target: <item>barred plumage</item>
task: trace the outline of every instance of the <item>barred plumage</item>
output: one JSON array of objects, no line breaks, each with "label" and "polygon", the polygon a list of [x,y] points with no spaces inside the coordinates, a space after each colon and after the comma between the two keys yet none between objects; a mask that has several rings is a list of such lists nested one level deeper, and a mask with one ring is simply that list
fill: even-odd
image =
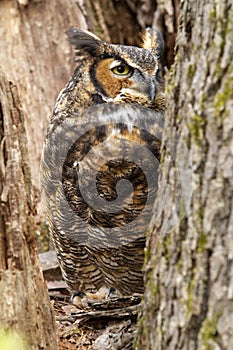
[{"label": "barred plumage", "polygon": [[[42,161],[42,181],[47,203],[49,225],[63,275],[71,290],[88,291],[95,292],[102,287],[115,287],[121,294],[130,294],[134,292],[143,293],[142,265],[144,256],[145,234],[148,226],[157,185],[157,169],[160,156],[160,143],[163,124],[164,96],[161,90],[160,65],[159,61],[162,48],[162,38],[150,29],[144,34],[147,48],[130,47],[105,43],[90,33],[74,28],[68,31],[69,40],[74,44],[78,55],[76,68],[69,82],[59,95],[48,130]],[[147,46],[151,42],[151,49]]]}]

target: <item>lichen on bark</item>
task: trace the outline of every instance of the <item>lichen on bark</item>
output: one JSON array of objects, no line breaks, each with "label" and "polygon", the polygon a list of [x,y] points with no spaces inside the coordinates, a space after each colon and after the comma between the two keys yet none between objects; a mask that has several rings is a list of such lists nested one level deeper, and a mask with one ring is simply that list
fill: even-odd
[{"label": "lichen on bark", "polygon": [[233,193],[233,157],[232,144],[233,122],[232,114],[233,106],[232,89],[233,49],[232,45],[233,29],[233,1],[206,0],[199,2],[189,0],[181,2],[180,24],[176,48],[176,59],[166,81],[167,100],[168,98],[163,144],[165,145],[174,138],[174,127],[180,136],[176,145],[174,164],[183,157],[184,151],[180,143],[185,145],[192,157],[192,180],[189,185],[192,190],[192,197],[187,209],[186,215],[172,231],[168,232],[163,231],[164,224],[174,212],[181,212],[180,207],[183,201],[178,201],[175,195],[179,190],[179,175],[174,169],[174,165],[169,158],[169,151],[164,145],[165,153],[159,180],[159,188],[154,210],[161,213],[159,219],[155,214],[152,220],[150,233],[147,242],[147,262],[145,266],[145,277],[146,287],[142,317],[139,324],[138,349],[182,349],[233,349],[233,280],[231,271],[233,271],[233,207],[232,203]]}]

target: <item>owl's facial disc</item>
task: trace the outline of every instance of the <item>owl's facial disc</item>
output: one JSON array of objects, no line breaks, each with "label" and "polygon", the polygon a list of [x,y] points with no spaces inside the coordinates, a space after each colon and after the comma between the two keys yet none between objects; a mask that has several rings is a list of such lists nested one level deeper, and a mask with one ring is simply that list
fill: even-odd
[{"label": "owl's facial disc", "polygon": [[111,100],[115,100],[119,101],[124,99],[124,96],[130,97],[136,102],[137,98],[143,98],[151,102],[155,99],[156,89],[154,79],[149,75],[140,71],[136,68],[129,65],[122,60],[117,60],[113,58],[107,58],[97,63],[95,67],[92,75],[94,84],[100,93],[104,100],[108,101]]}]

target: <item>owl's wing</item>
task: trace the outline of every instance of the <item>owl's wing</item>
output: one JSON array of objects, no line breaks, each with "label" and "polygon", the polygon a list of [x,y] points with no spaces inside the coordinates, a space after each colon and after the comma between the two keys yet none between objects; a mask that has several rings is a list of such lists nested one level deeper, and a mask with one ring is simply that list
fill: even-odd
[{"label": "owl's wing", "polygon": [[71,289],[95,290],[103,286],[113,286],[117,288],[124,294],[135,292],[142,292],[143,286],[141,270],[144,256],[145,235],[151,215],[157,187],[157,181],[163,123],[163,115],[159,112],[147,109],[138,105],[118,104],[109,103],[95,106],[84,111],[79,115],[71,115],[56,125],[48,135],[45,143],[42,162],[42,184],[45,194],[50,228],[64,277]]}]

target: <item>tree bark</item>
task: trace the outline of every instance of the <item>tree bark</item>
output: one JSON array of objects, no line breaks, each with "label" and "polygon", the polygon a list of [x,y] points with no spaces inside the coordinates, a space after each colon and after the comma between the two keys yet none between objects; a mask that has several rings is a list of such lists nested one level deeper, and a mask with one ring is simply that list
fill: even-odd
[{"label": "tree bark", "polygon": [[40,269],[34,235],[34,219],[33,214],[34,208],[31,187],[31,178],[28,158],[27,143],[24,125],[24,118],[17,91],[16,86],[8,81],[0,69],[0,143],[1,147],[0,178],[0,192],[1,196],[0,207],[0,301],[0,329],[15,330],[21,338],[25,339],[29,349],[57,349],[57,344],[55,326],[46,287]]},{"label": "tree bark", "polygon": [[[137,345],[136,349],[198,349],[233,349],[233,201],[233,150],[232,146],[233,120],[232,116],[233,104],[233,49],[232,45],[233,29],[233,0],[198,1],[189,0],[181,2],[180,25],[177,42],[175,63],[171,70],[166,83],[167,95],[167,111],[163,143],[163,160],[159,182],[159,189],[146,250],[145,275],[146,289]],[[189,167],[192,158],[191,174]]]}]

